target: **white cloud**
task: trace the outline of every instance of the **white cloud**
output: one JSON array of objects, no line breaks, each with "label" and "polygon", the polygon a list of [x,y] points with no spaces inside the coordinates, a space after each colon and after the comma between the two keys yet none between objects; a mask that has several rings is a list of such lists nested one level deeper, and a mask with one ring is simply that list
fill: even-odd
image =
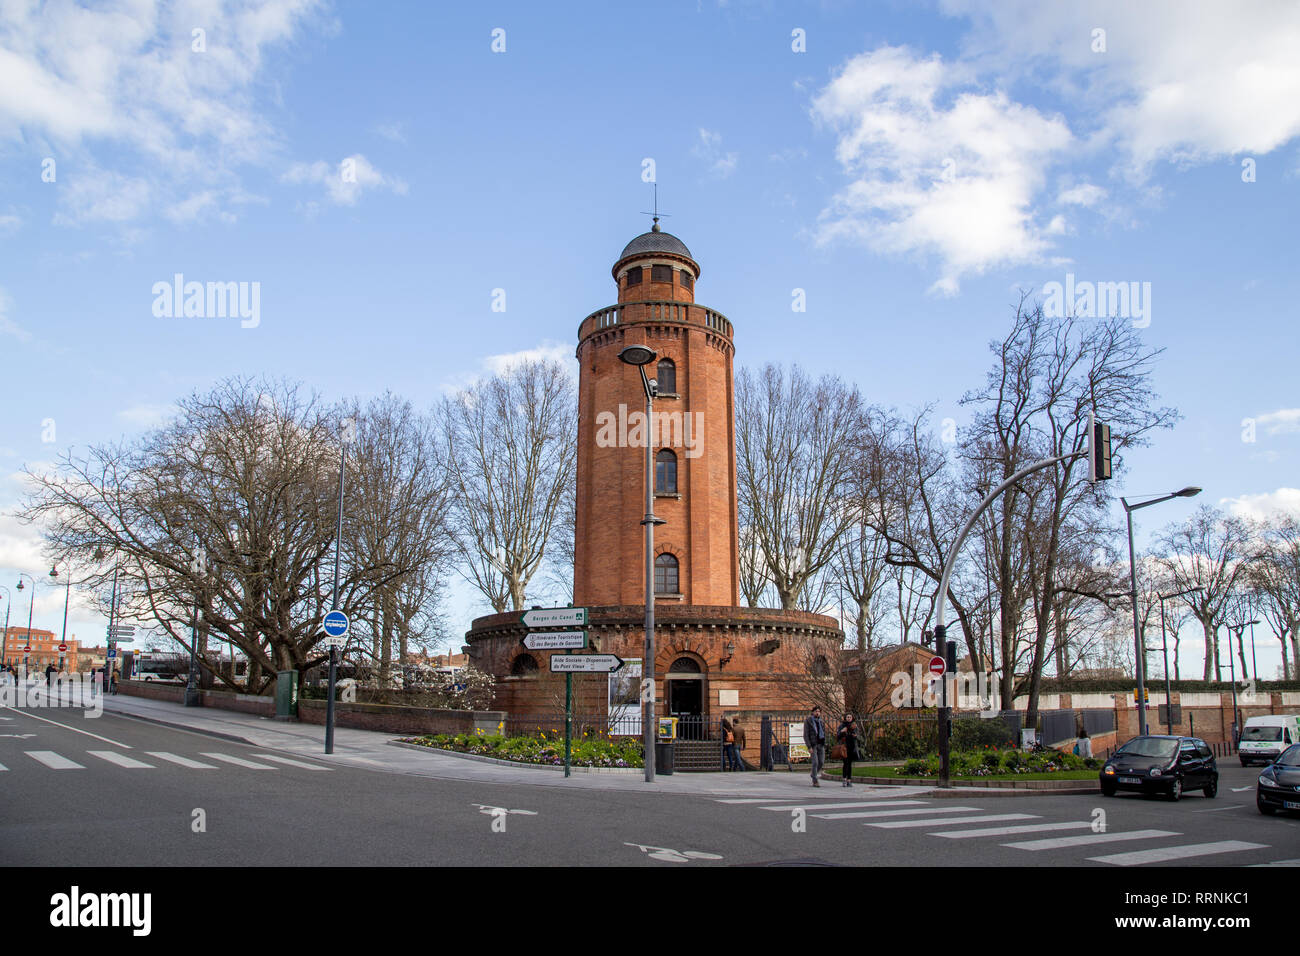
[{"label": "white cloud", "polygon": [[1255,421],[1257,428],[1262,428],[1268,435],[1300,433],[1300,408],[1292,408],[1290,409],[1282,409],[1257,416]]},{"label": "white cloud", "polygon": [[511,352],[486,356],[481,360],[480,371],[460,374],[454,380],[442,383],[441,390],[444,394],[453,395],[471,386],[486,376],[502,374],[511,367],[525,361],[553,361],[559,363],[576,383],[578,376],[578,367],[573,345],[549,340],[545,340],[536,346]]},{"label": "white cloud", "polygon": [[981,273],[994,266],[1039,261],[1048,250],[1047,227],[1037,221],[1032,204],[1044,185],[1046,168],[1073,145],[1073,136],[1065,121],[1011,101],[1003,91],[984,92],[973,85],[971,73],[961,64],[946,64],[937,55],[922,59],[903,47],[885,47],[854,57],[813,101],[813,116],[839,133],[835,156],[853,180],[822,214],[819,240],[856,239],[883,253],[932,255],[940,259],[942,275],[933,288],[941,293],[956,293],[962,275]]},{"label": "white cloud", "polygon": [[1063,205],[1076,205],[1086,207],[1091,207],[1096,205],[1107,197],[1107,191],[1103,188],[1090,183],[1084,183],[1062,190],[1057,197],[1057,203]]},{"label": "white cloud", "polygon": [[[228,185],[241,164],[263,162],[281,146],[274,126],[260,115],[254,99],[264,75],[270,49],[289,42],[318,7],[318,0],[235,0],[229,4],[204,0],[178,4],[147,0],[120,0],[88,8],[72,3],[5,3],[0,22],[0,137],[31,144],[42,155],[57,156],[59,181],[71,191],[59,216],[60,223],[121,222],[146,214],[158,193],[163,208],[174,203],[171,193],[190,194],[194,183]],[[193,50],[193,29],[205,29],[205,51]],[[96,170],[77,184],[73,169]],[[109,174],[97,172],[100,165],[116,170]]]},{"label": "white cloud", "polygon": [[375,128],[375,132],[382,137],[396,143],[405,145],[407,141],[405,136],[404,123],[400,122],[388,122],[378,124]]},{"label": "white cloud", "polygon": [[5,214],[0,216],[0,235],[9,236],[15,234],[21,228],[22,222],[21,217],[15,214]]},{"label": "white cloud", "polygon": [[0,289],[0,335],[10,336],[24,343],[30,341],[32,337],[31,333],[8,317],[8,313],[12,305],[12,300],[3,289]]},{"label": "white cloud", "polygon": [[698,141],[692,149],[692,154],[706,163],[709,173],[719,178],[726,178],[734,172],[738,164],[738,153],[733,151],[725,152],[721,149],[722,137],[720,133],[701,128],[698,131]]},{"label": "white cloud", "polygon": [[1280,513],[1289,513],[1300,517],[1300,488],[1288,488],[1284,487],[1272,492],[1221,499],[1220,505],[1226,507],[1234,516],[1259,520],[1268,516]]},{"label": "white cloud", "polygon": [[173,417],[177,412],[177,407],[173,404],[158,404],[142,403],[118,411],[116,417],[132,429],[143,431],[157,427]]},{"label": "white cloud", "polygon": [[323,186],[332,202],[339,205],[354,206],[363,190],[382,187],[400,195],[406,195],[407,186],[404,181],[381,173],[362,154],[354,154],[343,159],[334,167],[322,160],[311,163],[296,163],[281,177],[282,181],[294,184],[314,184]]}]

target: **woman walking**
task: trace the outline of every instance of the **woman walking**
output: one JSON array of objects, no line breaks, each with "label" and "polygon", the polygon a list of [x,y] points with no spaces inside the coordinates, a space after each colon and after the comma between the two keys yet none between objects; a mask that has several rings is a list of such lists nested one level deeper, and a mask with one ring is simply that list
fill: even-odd
[{"label": "woman walking", "polygon": [[852,764],[858,758],[857,741],[857,728],[853,713],[846,713],[836,732],[837,746],[843,761],[842,776],[843,774],[842,786],[851,788]]}]

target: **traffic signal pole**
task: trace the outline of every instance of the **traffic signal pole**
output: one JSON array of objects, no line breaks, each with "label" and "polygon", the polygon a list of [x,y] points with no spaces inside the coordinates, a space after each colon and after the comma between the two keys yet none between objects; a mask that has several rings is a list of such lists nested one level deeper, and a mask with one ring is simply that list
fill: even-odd
[{"label": "traffic signal pole", "polygon": [[[947,645],[945,621],[946,599],[949,584],[961,546],[979,518],[990,505],[996,499],[1008,488],[1031,474],[1063,462],[1082,457],[1090,457],[1091,451],[1080,451],[1045,459],[1019,470],[991,491],[961,528],[945,561],[940,580],[935,609],[936,619],[935,634],[937,654],[947,660]],[[950,788],[950,735],[951,711],[947,695],[948,674],[944,673],[941,691],[939,714],[940,788]]]}]

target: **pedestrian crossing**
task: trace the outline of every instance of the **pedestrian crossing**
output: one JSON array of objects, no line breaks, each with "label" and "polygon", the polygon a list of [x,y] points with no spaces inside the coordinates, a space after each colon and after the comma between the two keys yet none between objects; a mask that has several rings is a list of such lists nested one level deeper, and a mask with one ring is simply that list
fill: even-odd
[{"label": "pedestrian crossing", "polygon": [[[947,801],[915,799],[925,795],[900,788],[874,790],[862,789],[847,799],[826,798],[775,800],[769,797],[714,799],[739,811],[757,810],[783,814],[801,813],[812,819],[853,824],[880,831],[922,832],[925,836],[949,840],[992,840],[1005,849],[1031,854],[1070,854],[1070,863],[1085,862],[1124,867],[1208,859],[1215,865],[1231,864],[1233,855],[1271,849],[1271,844],[1227,839],[1188,843],[1189,836],[1178,830],[1146,827],[1124,830],[1097,824],[1096,820],[1051,820],[1036,812],[990,812],[988,808]],[[1296,865],[1299,861],[1289,859],[1251,865]]]},{"label": "pedestrian crossing", "polygon": [[[148,760],[108,750],[89,750],[69,756],[48,750],[28,750],[21,753],[36,763],[50,770],[61,771],[78,771],[105,764],[128,770],[151,770],[167,765],[193,770],[217,770],[223,764],[259,771],[273,771],[289,767],[316,772],[330,772],[331,767],[269,753],[250,753],[255,760],[220,752],[204,752],[197,755],[207,760],[161,751],[150,751],[140,755]],[[0,763],[0,772],[12,772],[8,766]]]}]

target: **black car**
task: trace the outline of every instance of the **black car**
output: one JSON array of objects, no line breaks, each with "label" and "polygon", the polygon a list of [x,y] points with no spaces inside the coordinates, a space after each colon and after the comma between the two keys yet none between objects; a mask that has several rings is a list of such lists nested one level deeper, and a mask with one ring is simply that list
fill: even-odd
[{"label": "black car", "polygon": [[1176,801],[1188,790],[1202,790],[1207,798],[1216,797],[1219,774],[1215,757],[1207,744],[1198,738],[1180,736],[1150,735],[1132,738],[1107,759],[1100,773],[1100,787],[1104,796],[1113,796],[1120,790],[1166,794]]},{"label": "black car", "polygon": [[1279,810],[1291,810],[1300,811],[1300,743],[1288,748],[1261,772],[1257,786],[1257,807],[1262,814],[1271,814]]}]

